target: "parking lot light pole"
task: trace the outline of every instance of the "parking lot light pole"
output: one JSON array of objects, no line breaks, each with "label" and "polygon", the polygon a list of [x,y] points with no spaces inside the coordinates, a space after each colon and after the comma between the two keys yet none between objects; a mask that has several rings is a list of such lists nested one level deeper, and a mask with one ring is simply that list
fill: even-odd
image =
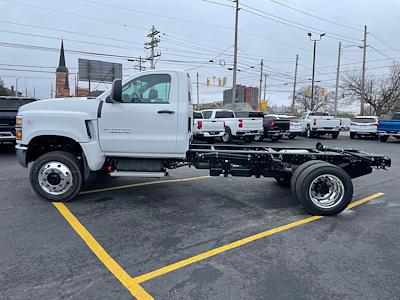
[{"label": "parking lot light pole", "polygon": [[326,33],[322,33],[320,34],[318,39],[313,39],[312,37],[312,33],[309,32],[308,35],[309,39],[314,43],[313,52],[313,63],[312,74],[311,93],[311,106],[313,106],[314,100],[314,87],[315,69],[316,49],[316,42],[321,40],[321,39],[325,34]]}]

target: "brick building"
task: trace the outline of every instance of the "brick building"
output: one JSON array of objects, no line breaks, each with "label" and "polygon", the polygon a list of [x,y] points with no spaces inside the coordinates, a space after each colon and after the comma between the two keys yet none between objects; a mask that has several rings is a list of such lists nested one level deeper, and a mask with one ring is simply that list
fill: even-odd
[{"label": "brick building", "polygon": [[[255,111],[258,107],[259,88],[255,87],[247,87],[243,85],[236,85],[236,103],[246,103],[250,104],[253,108]],[[223,93],[223,103],[224,105],[232,103],[232,89],[226,89]]]},{"label": "brick building", "polygon": [[56,92],[55,94],[56,98],[70,97],[69,78],[69,73],[65,63],[65,57],[64,50],[63,41],[62,39],[61,46],[59,62],[59,65],[56,70]]}]

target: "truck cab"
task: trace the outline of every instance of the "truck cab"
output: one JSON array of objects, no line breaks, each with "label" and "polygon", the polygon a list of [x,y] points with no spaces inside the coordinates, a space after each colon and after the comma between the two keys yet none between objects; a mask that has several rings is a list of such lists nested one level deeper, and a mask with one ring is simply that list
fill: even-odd
[{"label": "truck cab", "polygon": [[[191,139],[193,122],[192,118],[191,83],[188,74],[183,71],[173,70],[153,70],[134,75],[124,80],[114,80],[113,88],[94,99],[57,99],[43,100],[23,106],[19,110],[16,121],[17,139],[16,152],[20,164],[26,167],[30,162],[35,162],[30,171],[36,173],[31,177],[33,186],[38,185],[41,196],[54,198],[71,197],[65,191],[71,189],[72,181],[82,181],[91,172],[106,169],[111,175],[118,176],[160,177],[166,175],[169,165],[185,159]],[[72,178],[74,167],[84,170],[81,178]],[[71,153],[74,157],[71,164],[71,156],[64,153]],[[52,152],[49,158],[45,155]],[[57,164],[48,163],[52,161]]]}]

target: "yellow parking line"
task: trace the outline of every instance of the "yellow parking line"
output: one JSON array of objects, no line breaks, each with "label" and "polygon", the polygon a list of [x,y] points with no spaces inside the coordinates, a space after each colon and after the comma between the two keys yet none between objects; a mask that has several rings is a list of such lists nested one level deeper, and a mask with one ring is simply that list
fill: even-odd
[{"label": "yellow parking line", "polygon": [[[148,273],[132,278],[132,282],[138,284],[160,276],[173,271],[184,267],[216,255],[233,249],[244,245],[257,240],[301,225],[315,221],[324,218],[321,216],[314,216],[303,219],[281,226],[256,234],[226,245],[210,250],[189,258],[180,261]],[[384,193],[377,193],[362,199],[354,202],[349,205],[347,209],[353,208],[359,205],[384,195]]]},{"label": "yellow parking line", "polygon": [[153,297],[148,293],[138,284],[132,281],[130,276],[104,249],[95,239],[89,232],[79,221],[63,203],[57,203],[53,202],[54,205],[71,226],[75,231],[104,265],[121,283],[136,299],[153,299]]},{"label": "yellow parking line", "polygon": [[134,184],[130,184],[118,186],[103,188],[96,189],[85,191],[80,192],[80,195],[82,195],[101,192],[111,191],[115,190],[124,189],[135,187],[145,186],[159,184],[171,183],[175,183],[191,181],[203,179],[208,178],[210,178],[210,176],[197,176],[199,177],[195,177],[180,179],[174,179],[157,181],[138,183]]}]

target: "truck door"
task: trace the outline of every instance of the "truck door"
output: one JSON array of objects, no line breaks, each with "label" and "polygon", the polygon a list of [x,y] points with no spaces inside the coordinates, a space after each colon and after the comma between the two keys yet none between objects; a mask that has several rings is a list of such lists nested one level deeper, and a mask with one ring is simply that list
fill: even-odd
[{"label": "truck door", "polygon": [[99,120],[99,134],[100,144],[103,151],[109,153],[131,154],[147,156],[157,156],[161,157],[165,154],[172,154],[176,152],[178,129],[178,76],[173,72],[167,73],[156,73],[139,76],[124,84],[122,88],[122,102],[118,103],[114,103],[109,101],[104,101]]}]

